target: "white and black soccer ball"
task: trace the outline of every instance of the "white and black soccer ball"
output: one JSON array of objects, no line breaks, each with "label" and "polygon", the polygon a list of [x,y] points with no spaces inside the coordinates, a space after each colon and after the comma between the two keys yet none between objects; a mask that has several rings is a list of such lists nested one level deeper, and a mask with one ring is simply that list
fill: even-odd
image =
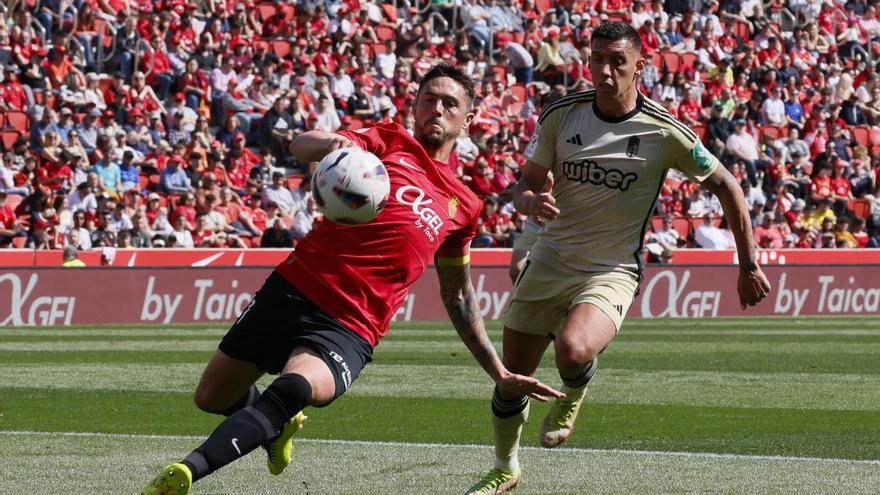
[{"label": "white and black soccer ball", "polygon": [[362,149],[353,147],[335,150],[324,157],[317,166],[312,179],[312,189],[316,202],[326,218],[338,224],[351,225],[366,223],[375,218],[386,205],[390,192],[390,181],[385,167],[377,156]]}]

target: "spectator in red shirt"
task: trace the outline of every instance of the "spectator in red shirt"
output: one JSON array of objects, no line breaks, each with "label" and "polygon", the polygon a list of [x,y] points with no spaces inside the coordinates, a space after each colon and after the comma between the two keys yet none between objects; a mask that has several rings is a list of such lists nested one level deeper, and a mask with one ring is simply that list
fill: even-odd
[{"label": "spectator in red shirt", "polygon": [[763,248],[778,249],[783,247],[783,240],[785,235],[780,225],[782,221],[782,215],[778,215],[774,224],[774,213],[764,213],[760,224],[756,226],[754,233],[755,241],[758,246]]},{"label": "spectator in red shirt", "polygon": [[470,188],[479,198],[484,199],[488,198],[494,195],[492,187],[492,172],[486,159],[482,156],[477,158],[470,181],[468,184]]},{"label": "spectator in red shirt", "polygon": [[505,246],[511,234],[511,223],[509,218],[498,211],[498,201],[492,197],[487,197],[484,202],[484,208],[478,223],[476,236],[472,244],[473,247],[486,247]]},{"label": "spectator in red shirt", "polygon": [[693,89],[686,86],[683,97],[678,108],[678,118],[689,126],[694,126],[698,124],[702,121],[708,120],[706,115],[704,114],[701,103],[694,97]]},{"label": "spectator in red shirt", "polygon": [[817,203],[824,199],[831,199],[833,195],[832,181],[830,176],[831,170],[831,166],[829,165],[819,167],[815,175],[811,180],[811,197],[812,201]]}]

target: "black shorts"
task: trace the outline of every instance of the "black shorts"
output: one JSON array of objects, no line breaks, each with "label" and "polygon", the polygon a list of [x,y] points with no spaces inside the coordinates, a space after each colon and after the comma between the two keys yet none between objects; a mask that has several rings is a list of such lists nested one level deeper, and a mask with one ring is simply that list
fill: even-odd
[{"label": "black shorts", "polygon": [[336,394],[334,399],[346,391],[372,357],[372,348],[366,340],[325,313],[276,272],[273,272],[221,341],[218,349],[233,358],[254,363],[258,368],[271,374],[277,374],[282,371],[294,348],[301,346],[308,347],[320,355],[335,376]]}]

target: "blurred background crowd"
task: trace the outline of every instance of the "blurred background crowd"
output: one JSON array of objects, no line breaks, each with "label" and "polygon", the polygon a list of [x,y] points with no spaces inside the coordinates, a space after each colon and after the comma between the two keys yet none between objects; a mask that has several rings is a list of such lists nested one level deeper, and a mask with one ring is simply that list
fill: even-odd
[{"label": "blurred background crowd", "polygon": [[[873,2],[816,0],[655,0],[647,2],[628,0],[438,0],[433,2],[174,0],[12,0],[0,9],[0,246],[40,249],[119,247],[291,247],[322,220],[309,189],[311,164],[295,162],[286,147],[303,131],[354,129],[380,122],[396,122],[412,132],[411,106],[420,75],[440,60],[461,65],[477,80],[476,120],[458,142],[450,167],[485,203],[475,247],[509,247],[525,223],[510,204],[510,191],[525,160],[523,152],[543,106],[567,94],[591,88],[589,34],[603,19],[627,20],[639,31],[647,64],[640,90],[700,134],[706,145],[740,179],[752,216],[758,245],[768,248],[878,248],[880,230],[877,174],[880,168],[880,79],[876,71],[880,45],[880,25]],[[671,172],[660,196],[645,242],[652,261],[669,261],[678,247],[733,248],[717,200],[684,177]]]}]

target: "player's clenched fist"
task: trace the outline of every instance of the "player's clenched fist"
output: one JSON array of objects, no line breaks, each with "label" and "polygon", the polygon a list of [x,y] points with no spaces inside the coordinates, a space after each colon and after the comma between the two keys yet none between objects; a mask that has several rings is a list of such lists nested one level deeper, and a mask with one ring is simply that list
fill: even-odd
[{"label": "player's clenched fist", "polygon": [[548,221],[557,218],[559,214],[559,210],[555,207],[556,201],[550,192],[542,192],[531,197],[529,202],[528,213],[538,225],[543,226]]},{"label": "player's clenched fist", "polygon": [[757,266],[752,267],[740,270],[737,287],[739,297],[742,309],[746,309],[747,306],[753,306],[765,298],[771,292],[771,285],[762,270]]}]

